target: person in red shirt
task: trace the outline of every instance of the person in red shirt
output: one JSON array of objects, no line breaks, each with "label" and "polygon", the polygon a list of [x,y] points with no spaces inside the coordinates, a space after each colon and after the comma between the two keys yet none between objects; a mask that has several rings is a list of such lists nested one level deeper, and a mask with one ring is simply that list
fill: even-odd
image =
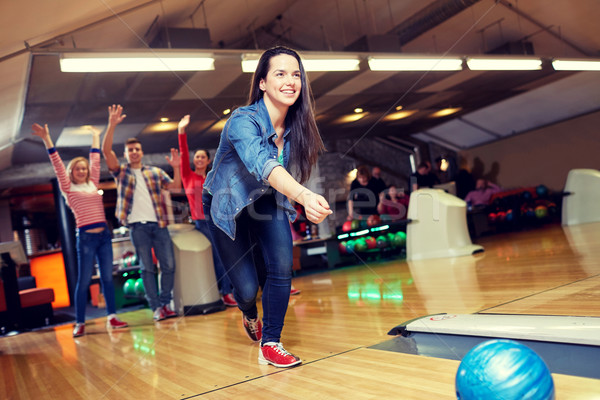
[{"label": "person in red shirt", "polygon": [[379,213],[383,219],[395,221],[404,219],[406,218],[409,201],[409,197],[404,194],[404,191],[400,192],[395,185],[390,185],[388,188],[380,193],[380,200],[377,208]]},{"label": "person in red shirt", "polygon": [[218,285],[222,298],[224,304],[231,307],[238,306],[233,295],[233,286],[226,273],[225,269],[217,251],[215,250],[211,235],[205,219],[202,202],[202,195],[203,187],[207,173],[210,169],[210,164],[211,160],[209,151],[205,149],[200,149],[195,152],[193,160],[194,170],[191,169],[186,129],[189,125],[190,119],[190,115],[185,115],[180,121],[178,125],[178,135],[180,154],[180,168],[182,181],[186,196],[189,202],[191,214],[195,224],[195,228],[202,233],[211,242],[214,267]]}]

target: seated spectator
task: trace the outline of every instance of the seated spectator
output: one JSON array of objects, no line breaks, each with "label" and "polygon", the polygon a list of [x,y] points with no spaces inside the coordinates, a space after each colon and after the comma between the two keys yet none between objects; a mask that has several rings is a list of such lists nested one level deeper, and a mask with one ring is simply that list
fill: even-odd
[{"label": "seated spectator", "polygon": [[369,170],[366,166],[359,166],[357,169],[357,177],[351,184],[350,191],[347,203],[348,220],[357,219],[367,219],[369,215],[377,214],[377,187],[371,179],[371,174]]},{"label": "seated spectator", "polygon": [[388,189],[380,193],[380,200],[377,209],[382,218],[381,219],[394,221],[401,220],[406,218],[409,201],[409,197],[405,195],[403,190],[399,191],[395,185],[390,185]]},{"label": "seated spectator", "polygon": [[494,194],[500,191],[500,187],[484,179],[479,178],[476,182],[476,186],[475,190],[470,191],[465,198],[465,201],[473,206],[485,206],[490,204],[490,200],[493,195]]}]

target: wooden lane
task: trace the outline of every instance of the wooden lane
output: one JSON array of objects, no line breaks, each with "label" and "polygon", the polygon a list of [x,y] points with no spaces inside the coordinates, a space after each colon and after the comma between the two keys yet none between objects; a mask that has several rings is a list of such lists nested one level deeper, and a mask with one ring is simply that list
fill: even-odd
[{"label": "wooden lane", "polygon": [[[201,398],[215,400],[238,399],[273,399],[292,400],[315,399],[367,399],[396,398],[419,400],[428,399],[456,399],[454,379],[460,361],[433,358],[362,348],[333,357],[317,361],[286,371],[271,374],[220,390],[204,394]],[[557,400],[588,400],[597,398],[594,394],[600,393],[600,381],[596,380],[557,374],[553,374]]]},{"label": "wooden lane", "polygon": [[[458,362],[376,350],[366,347],[391,339],[386,333],[393,327],[410,319],[433,313],[507,312],[564,315],[590,315],[599,310],[598,275],[600,271],[600,224],[589,224],[575,229],[551,226],[541,229],[493,236],[480,240],[486,250],[482,255],[406,262],[401,260],[385,262],[364,261],[357,266],[324,271],[294,278],[294,284],[303,294],[291,298],[282,340],[287,349],[302,357],[305,365],[288,371],[256,364],[258,346],[249,342],[241,327],[239,310],[234,309],[203,316],[193,316],[153,323],[149,309],[122,314],[122,318],[130,323],[131,328],[122,332],[106,332],[103,319],[88,322],[87,335],[74,340],[71,336],[71,324],[0,339],[0,399],[60,398],[69,399],[181,399],[203,394],[207,398],[269,398],[276,395],[282,398],[341,398],[374,398],[383,395],[402,395],[409,398],[454,398],[453,381]],[[576,398],[598,392],[599,381],[560,376],[554,379],[559,390],[557,398]]]}]

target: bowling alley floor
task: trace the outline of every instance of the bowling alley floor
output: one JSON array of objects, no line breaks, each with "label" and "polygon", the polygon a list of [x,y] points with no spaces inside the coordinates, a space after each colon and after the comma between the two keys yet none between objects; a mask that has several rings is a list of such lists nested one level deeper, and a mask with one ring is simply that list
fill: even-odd
[{"label": "bowling alley floor", "polygon": [[[538,229],[479,238],[474,242],[485,247],[485,253],[469,256],[412,261],[400,258],[391,260],[360,260],[356,265],[330,269],[294,277],[292,284],[303,292],[290,298],[282,336],[284,347],[304,360],[300,366],[288,370],[257,364],[258,344],[249,341],[243,330],[240,311],[234,308],[206,315],[188,315],[159,322],[153,321],[150,309],[140,309],[119,314],[130,328],[117,331],[106,331],[103,315],[87,321],[85,336],[73,339],[69,323],[0,338],[0,399],[184,399],[336,399],[345,398],[370,400],[400,396],[404,399],[456,399],[455,380],[460,358],[477,343],[438,335],[424,338],[392,336],[387,333],[401,323],[434,314],[472,315],[476,313],[600,317],[600,224],[574,227],[549,226]],[[600,380],[589,375],[598,370],[598,363],[575,365],[583,358],[599,360],[597,350],[550,345],[549,349],[533,347],[548,363],[553,373],[557,399],[598,399]]]}]

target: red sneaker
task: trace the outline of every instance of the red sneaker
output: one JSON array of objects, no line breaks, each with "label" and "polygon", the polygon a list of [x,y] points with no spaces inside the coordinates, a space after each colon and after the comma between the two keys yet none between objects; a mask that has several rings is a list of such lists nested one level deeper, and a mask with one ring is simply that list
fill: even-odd
[{"label": "red sneaker", "polygon": [[172,310],[171,310],[169,305],[165,305],[161,307],[161,308],[164,318],[173,318],[178,316],[177,313]]},{"label": "red sneaker", "polygon": [[243,325],[246,333],[251,340],[255,342],[259,342],[262,337],[262,322],[258,317],[254,319],[249,319],[242,315]]},{"label": "red sneaker", "polygon": [[156,321],[160,321],[166,319],[166,317],[163,310],[163,307],[158,307],[160,308],[155,309],[153,315],[153,319]]},{"label": "red sneaker", "polygon": [[73,337],[79,337],[84,335],[85,333],[85,324],[83,323],[76,323],[73,330]]},{"label": "red sneaker", "polygon": [[222,296],[222,300],[225,305],[229,307],[236,307],[237,305],[237,303],[232,293],[230,293]]},{"label": "red sneaker", "polygon": [[285,350],[280,342],[268,342],[261,345],[261,348],[259,349],[258,362],[261,365],[265,365],[270,364],[276,367],[285,368],[294,366],[299,364],[303,361],[294,355]]},{"label": "red sneaker", "polygon": [[113,329],[120,329],[128,327],[127,323],[120,320],[116,317],[112,317],[112,318],[107,319],[106,325],[108,330]]},{"label": "red sneaker", "polygon": [[292,287],[290,291],[290,294],[291,296],[298,295],[301,293],[301,290],[297,289],[293,287]]}]

